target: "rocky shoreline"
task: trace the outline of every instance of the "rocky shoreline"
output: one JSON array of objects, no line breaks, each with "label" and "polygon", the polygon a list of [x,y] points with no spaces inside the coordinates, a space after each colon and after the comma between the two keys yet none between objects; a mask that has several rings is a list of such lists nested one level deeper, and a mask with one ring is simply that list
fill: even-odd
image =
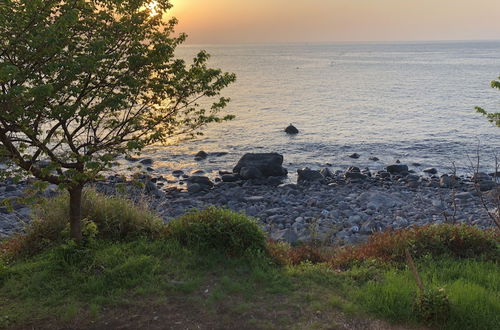
[{"label": "rocky shoreline", "polygon": [[[434,168],[426,169],[427,175],[415,175],[406,165],[398,163],[386,166],[385,170],[361,169],[354,167],[333,172],[327,167],[320,170],[302,169],[298,171],[297,183],[283,183],[288,171],[283,167],[283,156],[275,153],[245,154],[232,171],[221,171],[215,179],[200,175],[187,175],[181,171],[173,171],[172,175],[179,180],[174,187],[171,181],[159,176],[141,174],[134,179],[144,182],[141,189],[130,180],[118,175],[114,175],[94,184],[97,190],[111,195],[126,190],[131,197],[144,200],[167,222],[191,209],[198,209],[213,205],[225,207],[257,218],[262,227],[274,239],[287,241],[291,243],[316,239],[339,244],[350,244],[366,240],[372,233],[386,230],[390,228],[397,229],[436,223],[468,223],[484,229],[493,225],[484,206],[485,201],[491,213],[496,206],[492,202],[499,192],[500,187],[498,174],[477,173],[472,177],[458,177],[448,174],[438,176]],[[27,182],[14,183],[10,181],[0,182],[0,200],[12,200],[13,211],[0,206],[0,238],[7,237],[23,230],[24,225],[30,222],[31,209],[26,205],[16,203],[16,198],[22,195],[27,186]],[[51,185],[43,194],[48,197],[57,194],[57,187]],[[197,157],[204,157],[202,152]]]}]

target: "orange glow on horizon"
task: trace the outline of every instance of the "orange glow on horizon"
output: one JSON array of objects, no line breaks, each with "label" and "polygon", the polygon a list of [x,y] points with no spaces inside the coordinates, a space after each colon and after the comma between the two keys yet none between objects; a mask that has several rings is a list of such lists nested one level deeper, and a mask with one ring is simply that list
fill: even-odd
[{"label": "orange glow on horizon", "polygon": [[255,0],[251,1],[221,0],[175,0],[170,2],[175,6],[166,14],[180,19],[177,31],[189,34],[189,43],[220,43],[349,41],[444,40],[499,39],[500,23],[500,0],[421,0],[417,1],[383,0],[372,1],[360,0]]}]

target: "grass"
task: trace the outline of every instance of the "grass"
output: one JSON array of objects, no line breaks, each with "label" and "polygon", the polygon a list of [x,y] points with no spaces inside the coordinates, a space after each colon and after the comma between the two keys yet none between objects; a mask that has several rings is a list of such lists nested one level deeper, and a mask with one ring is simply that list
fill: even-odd
[{"label": "grass", "polygon": [[[91,189],[84,190],[82,201],[82,217],[87,224],[94,223],[98,227],[97,238],[111,240],[127,240],[143,237],[158,238],[164,228],[162,220],[148,209],[145,204],[136,204],[120,196],[108,196],[100,194]],[[39,207],[35,209],[34,219],[24,235],[18,235],[8,241],[1,246],[3,254],[13,258],[33,255],[47,248],[63,243],[69,235],[68,217],[69,211],[69,194],[61,194],[54,198],[40,200]]]},{"label": "grass", "polygon": [[[500,269],[497,263],[491,261],[443,259],[437,260],[427,259],[421,261],[419,266],[422,279],[427,286],[444,289],[450,301],[451,311],[447,322],[438,326],[442,329],[493,329],[500,324]],[[383,281],[370,281],[355,290],[356,301],[362,305],[367,311],[389,320],[407,323],[417,323],[419,319],[414,311],[414,304],[416,296],[416,285],[410,270],[390,269],[383,274]]]},{"label": "grass", "polygon": [[[0,328],[54,327],[86,327],[97,325],[108,328],[128,326],[133,328],[152,327],[153,321],[158,319],[158,324],[181,324],[185,327],[244,328],[330,329],[336,327],[354,329],[389,328],[393,325],[374,320],[378,318],[410,327],[427,324],[415,311],[417,288],[412,274],[401,259],[402,237],[412,237],[409,246],[425,252],[415,260],[425,286],[431,288],[444,288],[450,302],[450,315],[446,320],[433,326],[442,329],[493,329],[500,321],[500,268],[498,264],[498,236],[491,232],[483,232],[463,227],[430,227],[396,233],[392,236],[376,236],[366,244],[352,248],[349,252],[309,246],[291,247],[285,244],[268,242],[253,220],[242,215],[215,208],[190,213],[165,226],[152,214],[120,198],[105,198],[94,192],[87,192],[86,209],[85,244],[78,245],[68,239],[64,215],[64,196],[42,204],[38,219],[25,237],[16,237],[3,244],[0,260]],[[43,238],[43,245],[34,238]]]}]

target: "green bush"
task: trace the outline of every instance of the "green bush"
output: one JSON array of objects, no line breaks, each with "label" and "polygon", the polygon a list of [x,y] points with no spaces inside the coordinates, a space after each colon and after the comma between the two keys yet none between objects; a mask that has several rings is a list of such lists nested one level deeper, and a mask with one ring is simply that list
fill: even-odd
[{"label": "green bush", "polygon": [[449,300],[444,290],[444,289],[429,288],[425,289],[423,293],[418,295],[416,301],[415,305],[415,309],[417,313],[421,320],[427,323],[434,324],[441,324],[445,322],[449,318],[450,310],[450,305]]},{"label": "green bush", "polygon": [[[155,238],[161,236],[165,226],[160,218],[143,205],[136,204],[122,196],[109,196],[98,193],[93,190],[89,189],[84,191],[82,203],[82,223],[85,239],[94,238],[117,240],[145,237]],[[43,199],[34,212],[34,220],[26,229],[26,234],[14,236],[2,244],[2,249],[5,254],[12,257],[24,255],[32,255],[48,247],[63,243],[69,238],[69,194],[62,194],[50,199]]]},{"label": "green bush", "polygon": [[170,222],[167,228],[168,235],[176,240],[184,246],[195,249],[201,252],[210,251],[218,251],[230,256],[241,256],[250,251],[255,251],[261,253],[266,251],[266,238],[264,233],[257,224],[256,221],[242,214],[235,213],[229,210],[214,207],[210,207],[204,210],[192,212]]}]

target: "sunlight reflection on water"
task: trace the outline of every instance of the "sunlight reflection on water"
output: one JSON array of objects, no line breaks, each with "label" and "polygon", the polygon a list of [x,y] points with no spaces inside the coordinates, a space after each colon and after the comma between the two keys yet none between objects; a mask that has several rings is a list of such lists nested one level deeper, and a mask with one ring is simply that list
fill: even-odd
[{"label": "sunlight reflection on water", "polygon": [[[293,172],[302,166],[319,167],[330,162],[335,169],[353,165],[379,168],[398,159],[408,163],[415,162],[449,171],[454,160],[463,172],[468,164],[467,155],[475,152],[478,142],[482,143],[483,163],[492,167],[492,153],[500,153],[499,130],[473,111],[477,104],[489,110],[498,110],[500,93],[489,88],[489,84],[500,72],[500,42],[449,42],[445,43],[356,44],[317,44],[202,46],[186,46],[178,49],[178,55],[189,60],[197,50],[204,48],[212,54],[211,65],[237,74],[239,80],[223,93],[233,99],[226,111],[238,117],[232,122],[208,127],[203,138],[176,146],[156,146],[147,150],[144,156],[155,159],[154,169],[163,174],[168,174],[172,170],[181,169],[189,173],[200,168],[210,174],[220,169],[229,170],[245,152],[274,152],[284,153],[286,166]],[[211,156],[201,162],[194,162],[194,154],[200,150],[229,153],[221,157]],[[293,122],[302,132],[293,138],[285,135],[283,128]],[[355,160],[347,156],[355,152],[362,157]],[[371,156],[377,156],[382,161],[374,162],[367,160]]]}]

